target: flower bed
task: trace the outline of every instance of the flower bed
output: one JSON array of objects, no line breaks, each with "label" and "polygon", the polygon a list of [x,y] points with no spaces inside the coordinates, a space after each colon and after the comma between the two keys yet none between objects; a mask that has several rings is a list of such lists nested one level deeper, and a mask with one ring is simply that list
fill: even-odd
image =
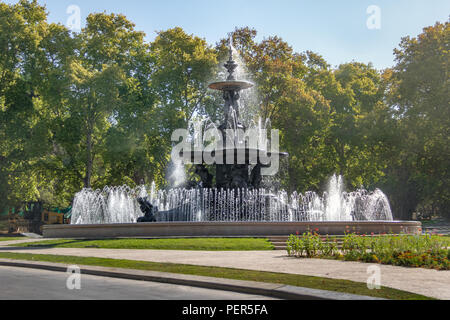
[{"label": "flower bed", "polygon": [[347,233],[340,243],[335,237],[329,237],[323,238],[316,233],[308,232],[301,236],[297,235],[291,235],[287,244],[288,256],[302,258],[314,258],[337,259],[347,261],[358,261],[370,263],[379,263],[400,266],[429,268],[440,270],[450,270],[450,238],[434,235],[415,236],[409,235],[386,235],[376,236],[372,234],[371,236]]}]

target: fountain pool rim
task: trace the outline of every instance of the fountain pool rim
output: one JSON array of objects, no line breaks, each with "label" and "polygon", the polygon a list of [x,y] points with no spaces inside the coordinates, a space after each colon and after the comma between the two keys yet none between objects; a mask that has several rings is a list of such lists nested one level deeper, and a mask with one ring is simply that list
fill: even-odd
[{"label": "fountain pool rim", "polygon": [[359,221],[347,222],[342,222],[164,222],[132,224],[72,225],[50,225],[44,226],[43,231],[44,238],[108,239],[121,238],[136,238],[205,237],[253,237],[286,236],[297,233],[302,234],[309,230],[314,231],[318,230],[317,234],[326,235],[344,235],[346,231],[369,235],[390,234],[422,234],[422,223],[415,221]]}]

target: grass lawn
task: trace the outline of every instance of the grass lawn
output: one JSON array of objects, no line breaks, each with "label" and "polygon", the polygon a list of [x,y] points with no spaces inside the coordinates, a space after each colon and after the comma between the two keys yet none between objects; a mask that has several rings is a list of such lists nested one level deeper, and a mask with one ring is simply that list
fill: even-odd
[{"label": "grass lawn", "polygon": [[10,241],[19,240],[26,240],[29,238],[23,237],[0,237],[0,242]]},{"label": "grass lawn", "polygon": [[73,239],[63,240],[46,240],[34,243],[26,243],[13,246],[28,247],[40,247],[63,248],[90,248],[113,249],[144,249],[167,250],[182,250],[205,251],[251,251],[274,250],[273,246],[267,239],[245,238],[194,238],[190,239],[124,239],[102,240],[77,240]]},{"label": "grass lawn", "polygon": [[102,258],[76,257],[70,256],[42,255],[18,253],[8,253],[0,252],[0,258],[20,260],[39,261],[77,265],[110,267],[165,272],[172,273],[204,276],[220,278],[252,281],[274,283],[340,292],[376,297],[395,300],[434,300],[434,299],[419,295],[395,289],[383,287],[379,290],[369,290],[366,284],[351,281],[281,273],[277,273],[214,267],[148,262],[127,260],[121,260]]}]

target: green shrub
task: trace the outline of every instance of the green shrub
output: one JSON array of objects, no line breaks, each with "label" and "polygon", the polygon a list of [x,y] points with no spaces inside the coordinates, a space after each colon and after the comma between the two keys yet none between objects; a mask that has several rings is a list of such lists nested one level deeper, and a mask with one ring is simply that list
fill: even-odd
[{"label": "green shrub", "polygon": [[292,235],[289,238],[287,244],[288,252],[289,256],[301,258],[302,257],[312,258],[325,257],[332,257],[337,254],[338,250],[337,242],[331,241],[328,237],[325,241],[316,233],[306,232],[301,237]]},{"label": "green shrub", "polygon": [[309,232],[299,236],[290,235],[288,242],[288,252],[289,256],[301,258],[335,258],[347,261],[358,261],[370,263],[377,263],[411,267],[422,267],[440,270],[450,270],[450,238],[432,235],[396,235],[370,236],[348,233],[344,236],[341,249],[339,251],[336,239],[332,240],[327,236],[325,241],[316,233]]}]

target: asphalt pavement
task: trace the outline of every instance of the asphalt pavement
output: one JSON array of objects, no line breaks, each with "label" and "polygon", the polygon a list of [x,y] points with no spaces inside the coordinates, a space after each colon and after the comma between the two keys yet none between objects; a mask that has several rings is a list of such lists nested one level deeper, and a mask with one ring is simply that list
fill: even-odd
[{"label": "asphalt pavement", "polygon": [[80,274],[80,281],[71,274],[60,272],[0,266],[0,300],[272,300],[268,297],[201,288],[195,288],[186,286],[142,281],[110,278]]}]

